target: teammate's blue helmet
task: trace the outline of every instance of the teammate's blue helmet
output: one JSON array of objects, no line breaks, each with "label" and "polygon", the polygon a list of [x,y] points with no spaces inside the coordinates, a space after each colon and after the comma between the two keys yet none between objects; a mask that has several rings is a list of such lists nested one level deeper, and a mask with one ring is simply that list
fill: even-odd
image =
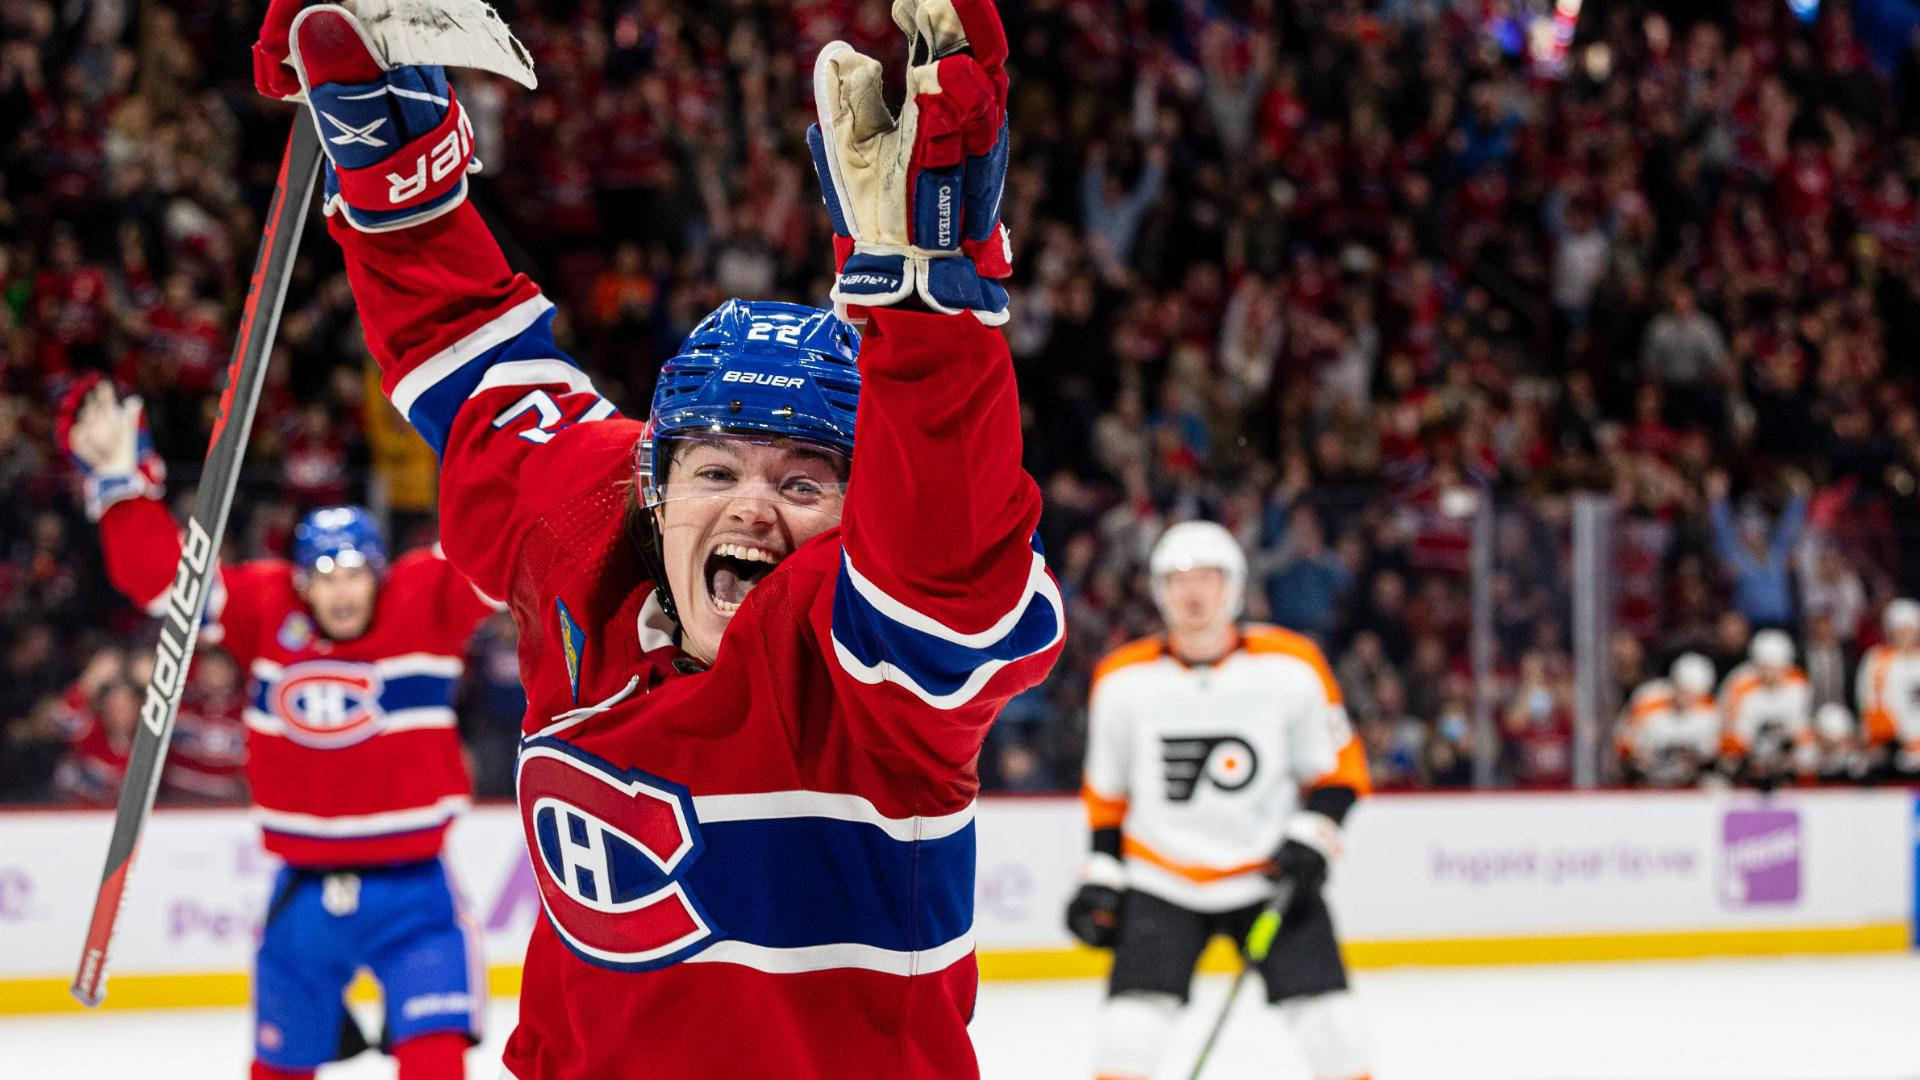
[{"label": "teammate's blue helmet", "polygon": [[731,299],[701,321],[659,373],[645,435],[636,451],[636,470],[646,505],[657,505],[663,476],[655,476],[657,441],[703,433],[751,434],[797,439],[827,446],[851,456],[860,383],[856,361],[860,340],[856,330],[830,311],[792,303]]},{"label": "teammate's blue helmet", "polygon": [[297,573],[328,572],[336,567],[367,566],[380,573],[386,566],[386,549],[378,526],[370,511],[358,506],[334,506],[314,510],[301,520],[294,530],[292,555]]}]

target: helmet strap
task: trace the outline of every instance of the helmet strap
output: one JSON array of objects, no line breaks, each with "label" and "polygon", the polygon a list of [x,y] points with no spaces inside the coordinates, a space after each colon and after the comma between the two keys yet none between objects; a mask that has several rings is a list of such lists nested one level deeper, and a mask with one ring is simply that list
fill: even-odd
[{"label": "helmet strap", "polygon": [[672,596],[665,569],[657,508],[638,504],[632,517],[631,533],[644,570],[650,579],[663,612],[677,625],[681,622]]}]

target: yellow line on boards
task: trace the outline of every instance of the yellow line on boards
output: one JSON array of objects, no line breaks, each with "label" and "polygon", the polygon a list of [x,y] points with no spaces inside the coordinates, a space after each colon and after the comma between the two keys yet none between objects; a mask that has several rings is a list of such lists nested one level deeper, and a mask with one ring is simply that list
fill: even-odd
[{"label": "yellow line on boards", "polygon": [[[1422,939],[1349,942],[1342,946],[1347,965],[1358,970],[1400,966],[1459,966],[1622,961],[1738,956],[1899,952],[1909,949],[1911,929],[1905,922],[1839,927],[1782,928],[1483,938]],[[1029,979],[1103,977],[1110,966],[1107,953],[1082,946],[1070,949],[984,952],[979,956],[982,979]],[[1200,970],[1217,973],[1238,970],[1238,961],[1230,943],[1217,938],[1202,957]]]},{"label": "yellow line on boards", "polygon": [[[1400,966],[1446,966],[1619,961],[1736,956],[1902,952],[1910,947],[1911,928],[1905,922],[1855,926],[1349,942],[1343,947],[1349,966],[1360,969]],[[148,1009],[244,1006],[249,1001],[249,977],[242,973],[117,974],[109,979],[105,1009]],[[1003,980],[1103,977],[1110,963],[1107,952],[1078,946],[1071,948],[982,952],[978,958],[982,979]],[[70,995],[65,977],[0,979],[0,1014],[78,1013],[84,1011]],[[489,968],[489,992],[502,998],[518,994],[522,982],[519,965],[500,965]],[[1231,945],[1217,939],[1202,958],[1201,971],[1228,972],[1238,967]],[[378,987],[363,974],[348,991],[354,1001],[376,1000]]]}]

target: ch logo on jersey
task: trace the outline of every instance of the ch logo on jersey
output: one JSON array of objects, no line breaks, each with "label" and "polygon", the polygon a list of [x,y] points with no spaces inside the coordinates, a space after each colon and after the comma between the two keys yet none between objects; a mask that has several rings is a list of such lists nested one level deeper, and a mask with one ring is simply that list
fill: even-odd
[{"label": "ch logo on jersey", "polygon": [[1239,791],[1252,782],[1258,770],[1258,758],[1252,746],[1241,737],[1227,736],[1191,736],[1162,738],[1162,751],[1166,795],[1169,801],[1179,803],[1189,801],[1202,782],[1208,782],[1224,792]]},{"label": "ch logo on jersey", "polygon": [[326,750],[359,743],[378,733],[386,719],[380,703],[383,681],[370,665],[328,661],[313,661],[287,666],[271,696],[273,711],[285,724],[287,737],[302,745]]},{"label": "ch logo on jersey", "polygon": [[684,884],[684,874],[703,849],[688,789],[633,769],[622,770],[562,740],[530,739],[521,750],[517,785],[520,810],[546,915],[561,939],[574,953],[599,966],[628,971],[646,970],[678,962],[721,936]]}]

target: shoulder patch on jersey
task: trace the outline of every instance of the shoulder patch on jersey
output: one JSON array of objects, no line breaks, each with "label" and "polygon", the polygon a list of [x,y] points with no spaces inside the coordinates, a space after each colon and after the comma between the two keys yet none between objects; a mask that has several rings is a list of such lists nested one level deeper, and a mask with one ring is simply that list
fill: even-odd
[{"label": "shoulder patch on jersey", "polygon": [[1309,665],[1320,678],[1325,688],[1329,703],[1338,704],[1343,702],[1342,693],[1322,650],[1312,639],[1290,630],[1275,626],[1263,625],[1250,625],[1243,630],[1243,647],[1249,654],[1287,655]]},{"label": "shoulder patch on jersey", "polygon": [[295,652],[305,650],[314,639],[314,626],[309,616],[303,612],[296,611],[288,614],[277,631],[276,641],[284,649]]},{"label": "shoulder patch on jersey", "polygon": [[573,704],[579,705],[580,660],[586,644],[586,635],[571,615],[563,600],[555,597],[563,652],[568,671]]},{"label": "shoulder patch on jersey", "polygon": [[688,789],[635,769],[621,769],[560,739],[535,738],[522,745],[517,780],[519,809],[546,916],[565,946],[591,964],[623,971],[647,970],[676,963],[722,937],[684,882],[685,874],[704,848]]},{"label": "shoulder patch on jersey", "polygon": [[1095,682],[1121,668],[1158,659],[1165,651],[1164,643],[1157,636],[1135,640],[1114,650],[1101,659],[1096,667],[1092,678]]}]

